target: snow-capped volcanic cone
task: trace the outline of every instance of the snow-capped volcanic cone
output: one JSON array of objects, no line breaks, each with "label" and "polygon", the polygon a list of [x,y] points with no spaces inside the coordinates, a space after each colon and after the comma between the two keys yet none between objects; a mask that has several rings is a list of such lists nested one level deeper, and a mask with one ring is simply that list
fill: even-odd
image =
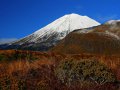
[{"label": "snow-capped volcanic cone", "polygon": [[80,29],[87,28],[100,25],[101,24],[96,21],[92,19],[87,16],[83,16],[76,14],[67,14],[69,15],[64,15],[64,16],[56,20],[44,27],[28,36],[25,37],[12,43],[9,43],[9,45],[5,45],[7,46],[3,48],[18,49],[23,49],[38,50],[45,51],[49,49],[49,48],[54,46],[55,45],[68,34],[74,30],[76,29]]}]

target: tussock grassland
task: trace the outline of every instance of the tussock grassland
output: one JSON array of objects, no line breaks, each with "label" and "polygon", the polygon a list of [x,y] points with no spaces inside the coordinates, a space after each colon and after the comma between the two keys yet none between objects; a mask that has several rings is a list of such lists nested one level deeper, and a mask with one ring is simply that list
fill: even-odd
[{"label": "tussock grassland", "polygon": [[120,72],[120,56],[111,56],[87,54],[70,54],[50,53],[46,53],[27,51],[6,50],[5,51],[1,50],[0,50],[0,90],[119,90]]}]

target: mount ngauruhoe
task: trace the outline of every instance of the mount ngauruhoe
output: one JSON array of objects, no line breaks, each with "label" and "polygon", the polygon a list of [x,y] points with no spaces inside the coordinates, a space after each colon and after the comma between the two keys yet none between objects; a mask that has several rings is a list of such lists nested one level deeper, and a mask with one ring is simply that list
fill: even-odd
[{"label": "mount ngauruhoe", "polygon": [[101,24],[96,21],[86,16],[82,16],[77,14],[69,14],[67,15],[66,15],[54,21],[48,25],[35,32],[30,35],[23,38],[14,42],[5,44],[4,45],[0,45],[0,49],[19,49],[36,50],[45,51],[50,49],[50,48],[54,46],[67,35],[71,32],[77,29],[80,29],[87,28],[100,25]]}]

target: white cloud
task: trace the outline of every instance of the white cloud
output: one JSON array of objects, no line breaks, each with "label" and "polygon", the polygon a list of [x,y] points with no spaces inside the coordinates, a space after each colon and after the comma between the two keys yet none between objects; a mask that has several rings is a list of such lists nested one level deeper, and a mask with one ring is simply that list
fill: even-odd
[{"label": "white cloud", "polygon": [[0,38],[0,44],[2,44],[10,42],[17,40],[17,38]]}]

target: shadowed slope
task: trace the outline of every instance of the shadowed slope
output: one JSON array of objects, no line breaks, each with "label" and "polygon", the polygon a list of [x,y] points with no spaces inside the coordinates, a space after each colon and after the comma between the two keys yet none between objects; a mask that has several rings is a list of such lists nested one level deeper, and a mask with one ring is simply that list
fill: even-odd
[{"label": "shadowed slope", "polygon": [[103,54],[119,54],[120,52],[120,25],[118,21],[117,23],[113,25],[109,24],[106,23],[106,24],[92,28],[86,29],[82,29],[74,31],[65,37],[66,38],[62,40],[57,46],[52,49],[51,50],[51,51],[56,52],[60,52],[72,54],[85,53]]}]

